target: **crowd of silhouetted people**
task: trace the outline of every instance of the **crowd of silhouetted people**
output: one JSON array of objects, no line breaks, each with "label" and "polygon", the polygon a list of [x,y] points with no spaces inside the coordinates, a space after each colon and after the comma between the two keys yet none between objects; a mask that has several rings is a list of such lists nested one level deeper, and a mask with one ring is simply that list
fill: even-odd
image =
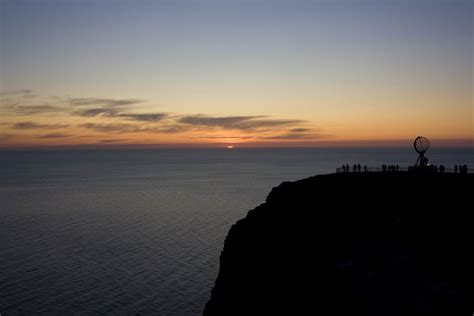
[{"label": "crowd of silhouetted people", "polygon": [[458,165],[460,166],[456,165],[454,167],[454,173],[459,173],[457,172],[464,174],[468,173],[468,168],[466,164],[462,165]]},{"label": "crowd of silhouetted people", "polygon": [[[362,168],[361,164],[354,164],[352,167],[347,164],[342,166],[342,172],[346,173],[353,172],[353,173],[360,172],[369,172],[369,168],[365,164]],[[380,169],[376,168],[376,171],[389,172],[396,172],[401,171],[400,165],[389,165],[383,164],[380,171]],[[420,168],[433,171],[433,172],[437,172],[442,173],[446,172],[446,167],[443,165],[438,166],[436,165],[427,165],[429,166],[418,167]],[[466,164],[462,165],[455,165],[454,169],[450,169],[455,173],[466,174],[468,173],[468,168]]]},{"label": "crowd of silhouetted people", "polygon": [[[368,172],[369,170],[367,166],[368,165],[361,166],[361,164],[354,164],[351,169],[351,167],[347,164],[346,165],[342,165],[342,170],[344,173],[351,172]],[[382,167],[382,171],[387,172],[387,171],[391,172],[395,172],[400,170],[400,169],[399,165],[387,165],[383,164]]]},{"label": "crowd of silhouetted people", "polygon": [[387,172],[385,171],[394,172],[399,171],[400,169],[399,165],[387,165],[383,164],[382,167],[382,171]]},{"label": "crowd of silhouetted people", "polygon": [[[445,173],[446,171],[446,167],[443,165],[438,166],[436,165],[430,165],[422,167],[425,169],[427,169],[435,171],[433,172]],[[466,164],[462,165],[456,165],[455,164],[454,169],[449,170],[452,171],[454,173],[467,174],[468,172],[468,168]]]},{"label": "crowd of silhouetted people", "polygon": [[[361,172],[362,170],[362,166],[359,164],[354,164],[352,167],[352,172]],[[349,165],[347,164],[342,166],[342,169],[344,173],[349,172],[351,172],[351,169]],[[365,165],[363,168],[364,172],[367,172],[368,170],[367,166]]]}]

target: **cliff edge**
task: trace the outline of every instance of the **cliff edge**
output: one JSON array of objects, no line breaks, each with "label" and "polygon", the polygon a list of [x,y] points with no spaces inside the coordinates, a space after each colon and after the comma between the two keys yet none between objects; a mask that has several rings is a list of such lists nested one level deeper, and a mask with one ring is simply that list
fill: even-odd
[{"label": "cliff edge", "polygon": [[403,172],[375,173],[348,173],[321,175],[294,182],[285,182],[271,191],[265,203],[250,211],[246,217],[233,225],[226,239],[220,260],[220,270],[209,300],[205,307],[204,315],[358,315],[474,315],[474,282],[472,193],[474,174],[423,174]]}]

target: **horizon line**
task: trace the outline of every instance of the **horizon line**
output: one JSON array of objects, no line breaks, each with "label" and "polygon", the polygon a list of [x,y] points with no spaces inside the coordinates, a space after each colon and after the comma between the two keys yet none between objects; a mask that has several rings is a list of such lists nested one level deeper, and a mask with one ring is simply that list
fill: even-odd
[{"label": "horizon line", "polygon": [[[396,140],[368,140],[328,141],[311,142],[273,143],[254,142],[242,143],[223,142],[217,143],[161,143],[149,144],[151,143],[121,144],[117,143],[111,144],[98,143],[82,144],[77,144],[25,145],[0,145],[0,152],[13,151],[43,151],[66,150],[106,150],[161,149],[228,149],[227,146],[233,146],[232,149],[287,149],[310,148],[404,148],[413,146],[413,140],[404,139]],[[457,148],[474,149],[474,139],[430,139],[433,146],[439,148]]]}]

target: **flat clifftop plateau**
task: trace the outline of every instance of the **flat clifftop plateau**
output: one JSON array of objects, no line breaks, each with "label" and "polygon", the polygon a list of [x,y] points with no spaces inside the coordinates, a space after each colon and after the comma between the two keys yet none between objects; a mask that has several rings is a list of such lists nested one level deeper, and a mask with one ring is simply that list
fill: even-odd
[{"label": "flat clifftop plateau", "polygon": [[250,211],[247,217],[235,223],[228,234],[220,260],[220,271],[203,315],[412,315],[474,315],[474,282],[472,194],[474,174],[421,174],[404,172],[348,173],[321,175],[294,182],[285,182],[272,190],[265,203]]}]

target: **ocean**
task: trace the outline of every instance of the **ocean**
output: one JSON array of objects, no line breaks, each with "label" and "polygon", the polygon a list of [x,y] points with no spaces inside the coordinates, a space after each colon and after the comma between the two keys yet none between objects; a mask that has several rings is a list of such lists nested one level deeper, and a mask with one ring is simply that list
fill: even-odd
[{"label": "ocean", "polygon": [[[0,314],[115,314],[199,315],[208,299],[219,268],[219,257],[227,233],[233,223],[244,217],[249,210],[264,202],[271,188],[285,181],[293,181],[318,174],[331,173],[343,164],[377,166],[385,164],[413,165],[417,157],[412,147],[402,148],[378,148],[250,149],[185,149],[0,152]],[[474,165],[474,149],[434,148],[427,155],[432,163],[452,168],[456,164]]]}]

